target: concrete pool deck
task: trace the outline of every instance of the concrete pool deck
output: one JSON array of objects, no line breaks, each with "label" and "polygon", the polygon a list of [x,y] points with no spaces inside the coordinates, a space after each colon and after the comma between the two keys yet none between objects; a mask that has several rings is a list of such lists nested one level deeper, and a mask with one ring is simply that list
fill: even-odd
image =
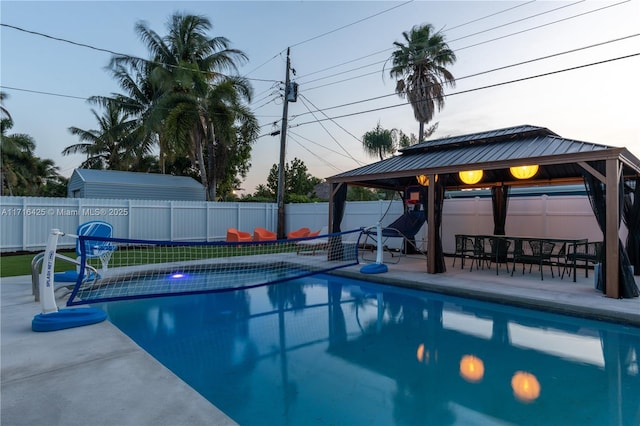
[{"label": "concrete pool deck", "polygon": [[[41,310],[31,294],[31,276],[21,276],[1,279],[1,405],[0,420],[3,425],[132,425],[230,425],[234,422],[108,322],[77,328],[46,333],[31,332],[31,319]],[[494,270],[460,270],[458,259],[456,267],[451,266],[453,259],[447,257],[447,274],[426,275],[424,258],[406,257],[398,264],[389,266],[389,273],[363,276],[359,271],[363,264],[336,271],[341,275],[398,284],[432,291],[612,321],[640,327],[640,298],[618,300],[607,298],[593,289],[593,277],[584,278],[584,270],[578,270],[578,280],[553,278],[545,266],[543,282],[535,266],[531,275],[517,270],[513,277],[502,268],[498,276]]]}]

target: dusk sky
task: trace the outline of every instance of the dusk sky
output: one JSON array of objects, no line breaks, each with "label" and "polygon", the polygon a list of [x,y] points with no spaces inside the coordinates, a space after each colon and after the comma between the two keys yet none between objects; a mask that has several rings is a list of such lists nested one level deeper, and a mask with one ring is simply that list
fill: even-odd
[{"label": "dusk sky", "polygon": [[640,158],[640,0],[559,2],[555,1],[508,2],[504,1],[326,1],[308,2],[238,1],[230,2],[122,1],[100,2],[78,1],[59,2],[5,1],[0,2],[0,89],[10,96],[4,102],[15,123],[9,133],[27,133],[35,139],[37,156],[53,159],[63,175],[68,177],[84,158],[80,155],[62,157],[61,150],[80,141],[67,130],[72,126],[90,130],[99,127],[90,109],[101,110],[85,101],[87,97],[121,91],[105,68],[112,55],[99,49],[146,58],[148,53],[133,28],[141,20],[160,35],[166,34],[166,22],[175,11],[207,16],[214,25],[210,35],[228,37],[233,47],[244,51],[250,59],[238,72],[251,80],[254,90],[253,109],[260,122],[262,135],[254,145],[250,175],[242,185],[247,194],[266,181],[270,167],[279,161],[280,138],[267,135],[279,129],[282,116],[281,84],[285,76],[286,49],[291,47],[291,61],[300,95],[298,102],[289,104],[289,129],[287,143],[287,163],[295,157],[302,159],[313,176],[325,178],[378,160],[363,153],[361,136],[378,124],[418,134],[418,124],[408,103],[394,94],[395,82],[389,78],[388,62],[395,41],[402,41],[402,32],[427,22],[442,30],[458,61],[449,69],[457,79],[456,87],[447,89],[446,107],[434,117],[439,126],[432,139],[526,124],[545,127],[566,138],[628,148]]}]

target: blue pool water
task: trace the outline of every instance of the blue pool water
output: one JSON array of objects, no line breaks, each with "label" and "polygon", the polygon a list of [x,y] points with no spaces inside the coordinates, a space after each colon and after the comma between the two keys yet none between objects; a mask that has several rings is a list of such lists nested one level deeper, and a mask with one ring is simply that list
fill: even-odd
[{"label": "blue pool water", "polygon": [[640,425],[640,329],[404,289],[327,275],[315,276],[264,287],[211,294],[113,302],[101,305],[111,321],[153,356],[241,425],[550,425]]}]

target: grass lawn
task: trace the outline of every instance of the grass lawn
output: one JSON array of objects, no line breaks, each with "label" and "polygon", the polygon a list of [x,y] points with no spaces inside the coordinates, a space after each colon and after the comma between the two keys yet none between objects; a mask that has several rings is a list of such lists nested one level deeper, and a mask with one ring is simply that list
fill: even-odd
[{"label": "grass lawn", "polygon": [[[37,253],[36,251],[35,253],[12,255],[2,255],[0,258],[0,277],[5,277],[27,275],[31,275],[31,264],[32,260]],[[55,271],[60,272],[76,268],[73,264],[57,259],[55,266]],[[61,251],[60,253],[70,257],[75,257],[74,251],[68,252]]]},{"label": "grass lawn", "polygon": [[[274,244],[239,246],[231,245],[212,245],[145,247],[125,247],[114,251],[109,263],[109,267],[129,266],[150,263],[161,263],[192,260],[274,253],[293,252],[297,250],[297,245],[289,243],[290,244]],[[6,255],[0,256],[0,277],[31,275],[31,262],[37,252],[26,254]],[[55,262],[55,273],[75,269],[75,265],[58,258]],[[68,257],[76,258],[74,250],[65,250],[57,252]],[[88,262],[96,268],[100,268],[100,262],[96,259],[92,259]]]}]

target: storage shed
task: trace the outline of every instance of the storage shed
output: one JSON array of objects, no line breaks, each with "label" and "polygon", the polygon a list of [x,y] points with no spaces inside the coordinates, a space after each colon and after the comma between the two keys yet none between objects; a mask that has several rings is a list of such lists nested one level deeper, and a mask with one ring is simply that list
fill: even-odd
[{"label": "storage shed", "polygon": [[204,186],[191,177],[146,173],[107,170],[75,169],[69,181],[67,196],[73,198],[132,199],[175,200],[206,201],[206,195]]}]

